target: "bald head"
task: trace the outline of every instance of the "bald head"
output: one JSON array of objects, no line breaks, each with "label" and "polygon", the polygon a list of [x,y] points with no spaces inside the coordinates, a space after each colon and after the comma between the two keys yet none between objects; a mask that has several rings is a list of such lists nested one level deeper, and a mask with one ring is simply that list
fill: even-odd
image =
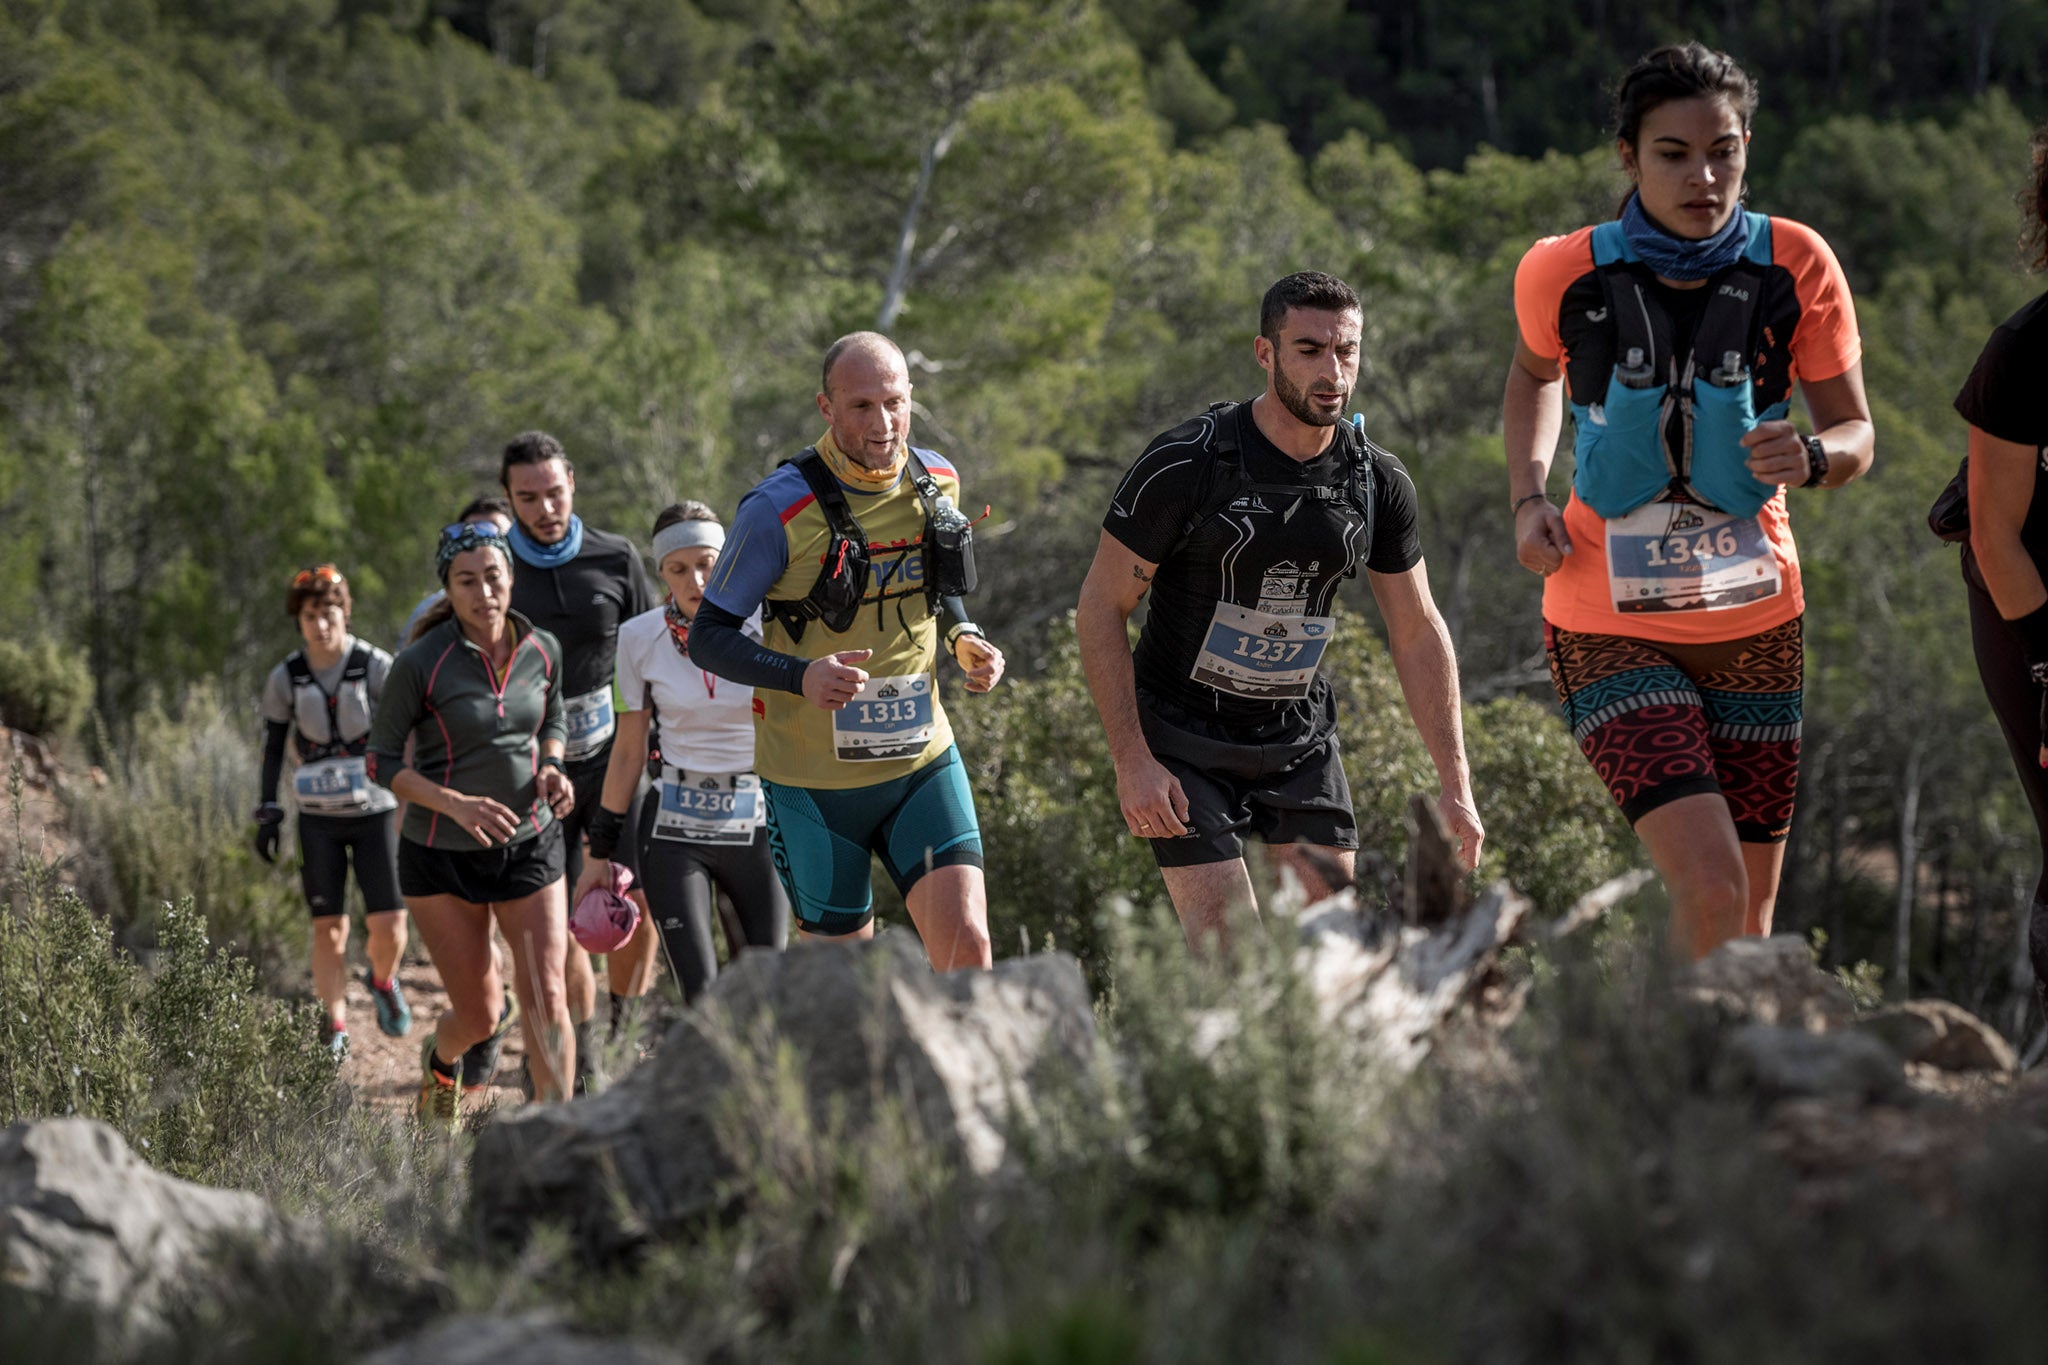
[{"label": "bald head", "polygon": [[893,342],[876,332],[859,332],[841,338],[828,349],[822,367],[823,390],[816,398],[818,410],[830,425],[833,441],[843,453],[871,470],[889,469],[908,440],[911,417],[911,387],[905,359]]},{"label": "bald head", "polygon": [[828,347],[821,366],[821,387],[825,395],[831,396],[835,370],[843,363],[860,366],[865,371],[902,375],[907,381],[907,364],[901,350],[886,335],[871,331],[861,331],[842,336]]}]

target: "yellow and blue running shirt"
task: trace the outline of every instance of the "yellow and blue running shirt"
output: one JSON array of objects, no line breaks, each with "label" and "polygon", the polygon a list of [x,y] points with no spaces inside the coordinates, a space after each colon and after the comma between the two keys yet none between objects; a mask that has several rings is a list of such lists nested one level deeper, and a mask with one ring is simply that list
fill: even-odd
[{"label": "yellow and blue running shirt", "polygon": [[[763,616],[764,646],[807,660],[855,648],[875,651],[861,666],[871,677],[866,689],[842,712],[829,712],[792,693],[764,688],[755,691],[756,771],[771,782],[818,789],[847,789],[889,782],[917,771],[946,753],[954,738],[935,684],[938,625],[922,588],[925,509],[908,477],[902,478],[879,493],[841,483],[853,515],[868,538],[872,569],[862,607],[847,632],[833,633],[821,621],[808,621],[798,642],[772,614]],[[829,524],[802,474],[793,462],[779,467],[741,500],[704,597],[707,602],[744,619],[769,600],[802,600],[817,581],[831,537]],[[953,464],[933,451],[914,449],[944,494],[960,502],[959,476]],[[892,726],[896,735],[924,736],[907,744],[889,744]]]}]

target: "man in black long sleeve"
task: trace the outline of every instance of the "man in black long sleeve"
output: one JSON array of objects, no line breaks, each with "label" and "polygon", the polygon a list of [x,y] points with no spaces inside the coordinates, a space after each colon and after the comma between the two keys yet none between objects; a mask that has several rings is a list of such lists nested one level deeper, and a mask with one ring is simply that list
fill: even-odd
[{"label": "man in black long sleeve", "polygon": [[[577,886],[582,871],[584,833],[589,816],[597,810],[616,723],[613,683],[618,625],[657,604],[637,548],[625,538],[587,526],[574,514],[575,473],[560,441],[542,431],[519,434],[504,448],[500,478],[516,519],[508,539],[516,559],[512,607],[558,639],[562,647],[567,735],[564,760],[577,797],[574,810],[564,821],[568,886]],[[579,1069],[588,1075],[597,1054],[588,1026],[596,1007],[595,978],[588,954],[571,939],[567,948],[566,983],[570,1012],[577,1028]],[[652,960],[653,936],[644,930],[609,959],[607,973],[614,999],[645,993]],[[627,815],[628,827],[638,827],[638,797]],[[623,849],[622,858],[632,867],[631,849]]]}]

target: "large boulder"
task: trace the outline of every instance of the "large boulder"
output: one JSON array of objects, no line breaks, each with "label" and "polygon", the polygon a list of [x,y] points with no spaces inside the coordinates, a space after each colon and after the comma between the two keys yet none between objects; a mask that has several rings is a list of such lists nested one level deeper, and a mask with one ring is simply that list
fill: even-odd
[{"label": "large boulder", "polygon": [[1680,985],[1682,998],[1726,1023],[1744,1022],[1798,1028],[1816,1032],[1842,1027],[1854,1019],[1855,1005],[1844,986],[1815,965],[1807,943],[1794,935],[1746,937],[1728,941],[1688,969]]},{"label": "large boulder", "polygon": [[751,1178],[774,1153],[802,1147],[803,1127],[839,1143],[866,1143],[883,1115],[900,1118],[928,1158],[983,1177],[1006,1166],[1008,1125],[1014,1114],[1031,1112],[1034,1089],[1052,1080],[1086,1078],[1094,1064],[1095,1030],[1090,998],[1076,960],[1057,952],[1002,962],[991,972],[931,973],[914,935],[895,931],[868,943],[804,946],[785,953],[744,953],[668,1036],[656,1054],[604,1094],[565,1105],[530,1105],[485,1127],[472,1160],[472,1205],[486,1235],[517,1241],[539,1220],[568,1225],[587,1254],[605,1259],[745,1203]]},{"label": "large boulder", "polygon": [[272,1207],[255,1195],[197,1185],[159,1173],[140,1160],[115,1130],[98,1122],[74,1117],[19,1123],[0,1133],[0,1277],[10,1286],[64,1299],[131,1330],[159,1327],[168,1297],[207,1261],[212,1246],[222,1237],[274,1238],[284,1230]]},{"label": "large boulder", "polygon": [[1989,1025],[1959,1005],[1938,999],[1921,999],[1890,1005],[1866,1015],[1856,1023],[1858,1028],[1884,1041],[1906,1061],[1930,1065],[1945,1071],[1974,1071],[2009,1073],[2017,1069],[2017,1059],[2010,1044]]}]

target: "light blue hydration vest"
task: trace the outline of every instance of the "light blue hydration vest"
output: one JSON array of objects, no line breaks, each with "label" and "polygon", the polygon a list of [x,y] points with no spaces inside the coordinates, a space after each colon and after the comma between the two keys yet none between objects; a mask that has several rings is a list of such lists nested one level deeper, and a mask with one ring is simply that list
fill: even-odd
[{"label": "light blue hydration vest", "polygon": [[[1603,518],[1612,519],[1675,493],[1739,517],[1753,516],[1777,491],[1749,475],[1740,438],[1760,422],[1785,418],[1790,396],[1758,413],[1754,405],[1753,358],[1759,354],[1762,292],[1772,263],[1770,218],[1751,212],[1749,243],[1740,259],[1699,286],[1710,292],[1688,354],[1675,353],[1674,326],[1650,271],[1632,250],[1618,221],[1598,225],[1591,235],[1592,256],[1605,301],[1605,324],[1612,329],[1614,362],[1602,403],[1573,403],[1575,469],[1573,486],[1577,496]],[[1672,450],[1667,436],[1675,412],[1680,420],[1681,448]]]}]

